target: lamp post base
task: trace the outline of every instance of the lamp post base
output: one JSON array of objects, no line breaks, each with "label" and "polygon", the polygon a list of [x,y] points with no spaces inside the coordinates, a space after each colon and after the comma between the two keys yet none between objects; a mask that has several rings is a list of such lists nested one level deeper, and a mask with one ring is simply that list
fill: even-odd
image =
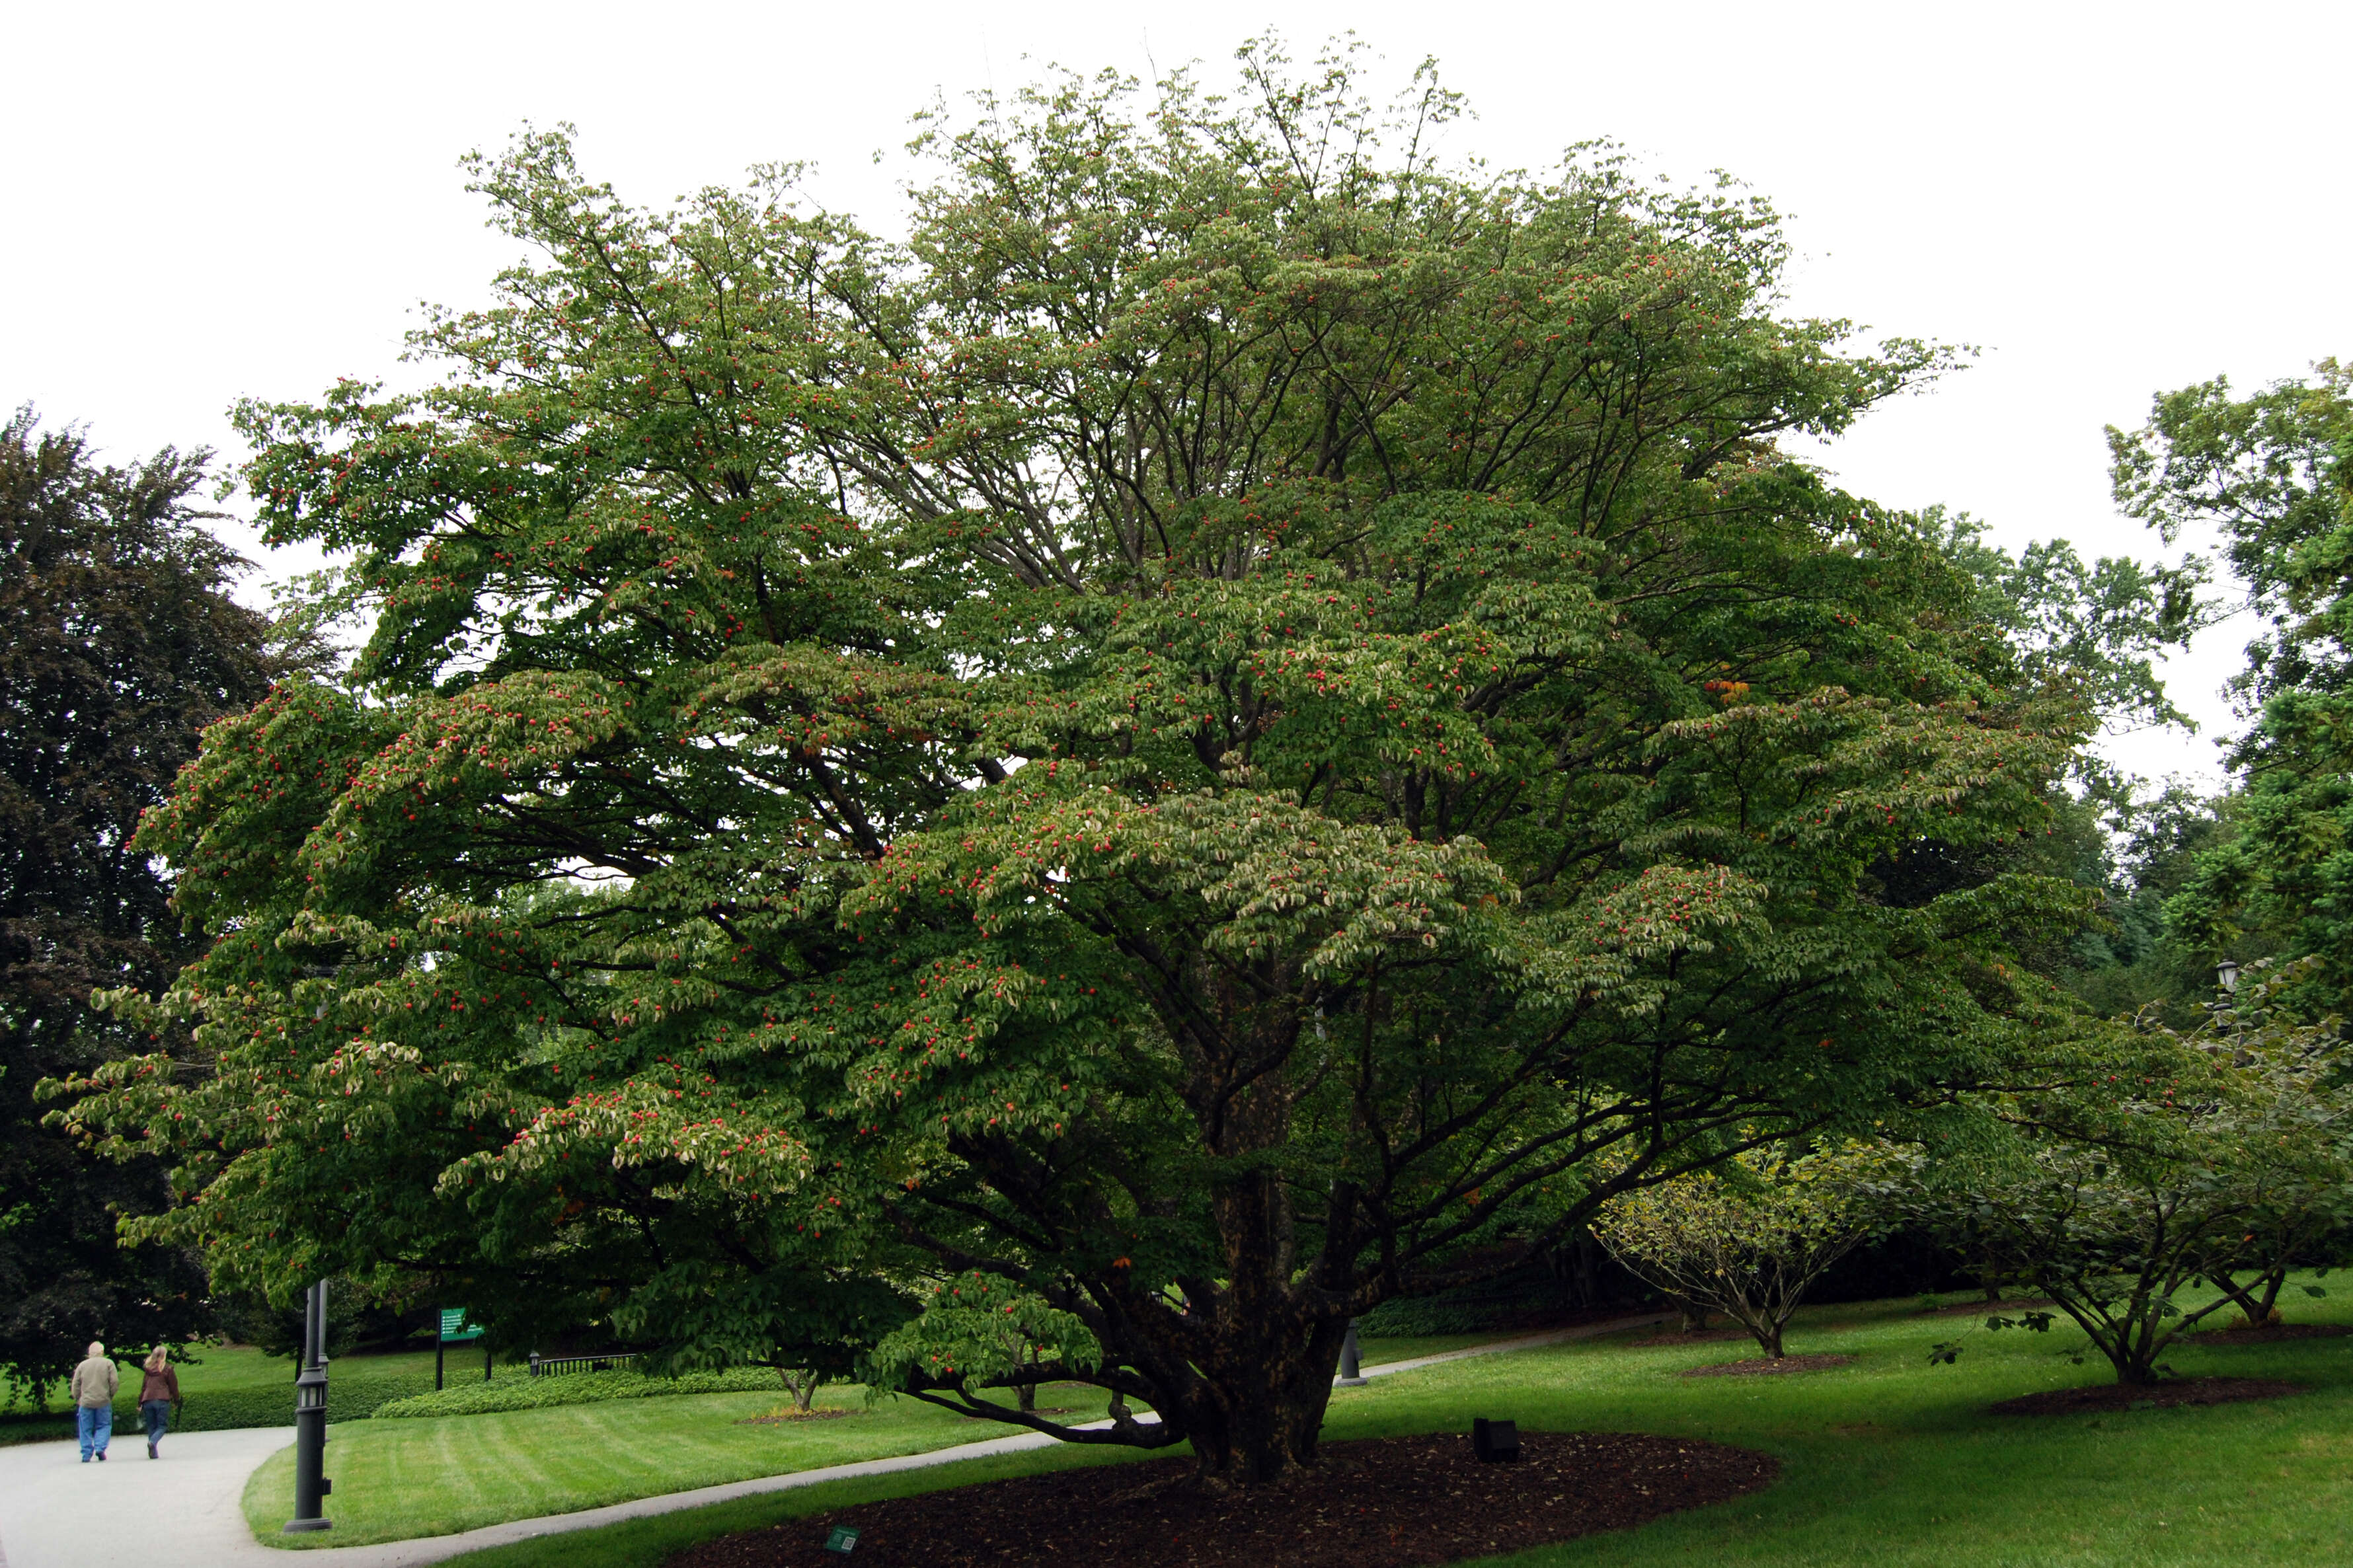
[{"label": "lamp post base", "polygon": [[1351,1318],[1346,1329],[1335,1385],[1338,1387],[1364,1386],[1367,1381],[1361,1373],[1357,1321]]},{"label": "lamp post base", "polygon": [[290,1521],[283,1527],[282,1533],[298,1533],[327,1531],[332,1529],[331,1521],[323,1518],[301,1519]]}]

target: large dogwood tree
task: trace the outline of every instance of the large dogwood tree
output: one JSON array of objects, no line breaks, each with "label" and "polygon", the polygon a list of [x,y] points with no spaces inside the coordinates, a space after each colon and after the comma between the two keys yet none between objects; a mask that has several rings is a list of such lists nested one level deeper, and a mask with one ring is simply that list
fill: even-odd
[{"label": "large dogwood tree", "polygon": [[[71,1113],[123,1142],[175,1150],[183,1206],[151,1228],[202,1240],[218,1268],[281,1292],[319,1272],[430,1274],[511,1340],[599,1314],[674,1351],[810,1363],[852,1348],[881,1384],[1081,1442],[1193,1446],[1209,1476],[1254,1483],[1311,1458],[1347,1319],[1387,1299],[1504,1267],[1578,1228],[1606,1199],[1766,1141],[1892,1123],[2005,1064],[2052,1015],[2007,945],[2083,912],[2075,889],[2000,869],[1999,847],[2043,830],[2046,792],[2085,721],[2082,703],[2031,681],[1936,530],[1841,494],[1776,442],[1832,432],[1942,365],[1939,352],[1774,313],[1785,243],[1770,209],[1728,187],[1672,194],[1596,153],[1535,178],[1441,166],[1425,150],[1452,101],[1424,78],[1398,111],[1368,110],[1345,61],[1302,79],[1254,50],[1235,97],[1069,79],[933,132],[903,246],[797,204],[788,170],[653,215],[580,176],[563,135],[530,135],[475,169],[501,225],[533,248],[489,308],[437,316],[415,343],[447,378],[409,396],[347,383],[313,404],[248,407],[252,487],[271,533],[354,553],[341,603],[374,627],[349,684],[293,683],[220,727],[142,840],[179,869],[181,911],[220,939],[171,994],[213,1054],[200,1080],[136,1062],[103,1073]],[[1110,1390],[1113,1424],[1076,1431],[1012,1396],[1050,1377]]]}]

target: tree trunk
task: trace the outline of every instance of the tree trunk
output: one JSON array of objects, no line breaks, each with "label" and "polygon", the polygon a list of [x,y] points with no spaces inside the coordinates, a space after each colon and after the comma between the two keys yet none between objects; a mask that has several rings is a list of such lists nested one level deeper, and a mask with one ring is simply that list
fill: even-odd
[{"label": "tree trunk", "polygon": [[1202,1479],[1210,1484],[1255,1485],[1275,1480],[1292,1469],[1314,1463],[1348,1320],[1337,1317],[1314,1323],[1251,1325],[1232,1335],[1221,1334],[1201,1366],[1201,1388],[1187,1414]]},{"label": "tree trunk", "polygon": [[2285,1280],[2287,1268],[2281,1267],[2268,1271],[2246,1288],[2240,1287],[2232,1275],[2218,1272],[2209,1278],[2238,1306],[2243,1327],[2261,1327],[2280,1321],[2280,1314],[2275,1304]]},{"label": "tree trunk", "polygon": [[780,1379],[793,1397],[795,1411],[805,1414],[810,1411],[815,1390],[822,1380],[814,1369],[788,1369],[779,1368]]},{"label": "tree trunk", "polygon": [[[2117,1318],[2111,1336],[2094,1335],[2094,1341],[2112,1362],[2121,1385],[2142,1386],[2159,1381],[2154,1364],[2163,1347],[2158,1316],[2158,1301],[2152,1300],[2146,1307]],[[2105,1337],[2112,1342],[2100,1342]]]},{"label": "tree trunk", "polygon": [[[1177,1297],[1134,1287],[1122,1258],[1101,1279],[1057,1303],[1079,1314],[1103,1343],[1112,1401],[1109,1441],[1187,1441],[1195,1451],[1199,1484],[1214,1489],[1265,1485],[1313,1462],[1350,1318],[1372,1304],[1358,1298],[1361,1237],[1354,1184],[1338,1180],[1317,1195],[1321,1251],[1303,1257],[1292,1188],[1293,1084],[1279,1067],[1303,1026],[1295,970],[1273,963],[1247,985],[1222,965],[1191,957],[1166,1008],[1187,1059],[1183,1096],[1198,1120],[1206,1148],[1222,1168],[1209,1189],[1208,1208],[1215,1248],[1198,1273],[1176,1279]],[[1165,1430],[1137,1432],[1127,1401],[1149,1403]],[[976,1141],[972,1156],[986,1164],[992,1146]],[[1007,1187],[1030,1178],[1018,1169],[1007,1172]]]},{"label": "tree trunk", "polygon": [[1598,1304],[1599,1297],[1598,1264],[1601,1247],[1588,1228],[1578,1230],[1572,1248],[1576,1304],[1581,1308],[1588,1308]]},{"label": "tree trunk", "polygon": [[1704,1305],[1672,1292],[1666,1292],[1667,1299],[1680,1314],[1680,1331],[1686,1333],[1704,1332],[1709,1324],[1710,1310]]},{"label": "tree trunk", "polygon": [[[1351,1310],[1335,1297],[1353,1280],[1353,1188],[1335,1188],[1323,1256],[1303,1268],[1288,1179],[1267,1156],[1287,1147],[1292,1131],[1292,1086],[1284,1071],[1261,1072],[1254,1063],[1280,1058],[1302,1026],[1295,1005],[1261,1007],[1257,995],[1206,973],[1204,988],[1232,1031],[1220,1040],[1249,1039],[1248,1049],[1203,1058],[1204,1071],[1187,1092],[1220,1156],[1236,1162],[1237,1173],[1213,1189],[1210,1206],[1220,1244],[1223,1284],[1193,1308],[1183,1335],[1172,1337],[1171,1372],[1184,1377],[1183,1415],[1205,1484],[1261,1485],[1313,1462]],[[1297,976],[1269,973],[1269,993],[1293,991]]]},{"label": "tree trunk", "polygon": [[2144,1386],[2159,1381],[2152,1365],[2153,1356],[2142,1354],[2139,1347],[2127,1339],[2119,1342],[2117,1348],[2106,1350],[2120,1385]]},{"label": "tree trunk", "polygon": [[2216,1271],[2209,1276],[2211,1282],[2239,1309],[2241,1326],[2260,1326],[2266,1309],[2258,1303],[2251,1290],[2239,1285],[2231,1272]]}]

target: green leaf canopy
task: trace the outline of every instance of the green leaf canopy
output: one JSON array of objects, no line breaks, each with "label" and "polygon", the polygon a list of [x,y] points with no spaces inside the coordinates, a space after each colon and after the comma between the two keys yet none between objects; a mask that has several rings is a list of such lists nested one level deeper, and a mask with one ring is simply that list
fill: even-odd
[{"label": "green leaf canopy", "polygon": [[[252,483],[273,532],[355,552],[344,601],[375,625],[350,689],[295,685],[221,727],[142,841],[181,870],[181,910],[224,937],[170,1001],[199,1016],[217,1069],[201,1085],[115,1073],[79,1113],[180,1151],[183,1233],[280,1291],[321,1268],[434,1272],[512,1338],[556,1318],[620,1310],[659,1339],[664,1300],[749,1301],[773,1320],[780,1269],[823,1293],[891,1279],[908,1319],[871,1364],[912,1393],[1037,1425],[988,1388],[1078,1376],[1155,1411],[1072,1439],[1195,1446],[1208,1469],[1254,1481],[1310,1457],[1348,1316],[1517,1259],[1580,1225],[1604,1199],[1765,1139],[1898,1118],[2009,1059],[2042,1005],[2001,955],[2020,932],[2080,918],[2072,889],[2014,875],[1910,897],[1900,868],[1918,846],[1994,847],[2036,832],[2083,716],[2033,701],[1936,531],[1832,490],[1775,438],[1831,432],[1943,363],[1938,352],[1772,313],[1784,245],[1771,211],[1729,188],[1667,194],[1597,153],[1538,179],[1438,167],[1420,150],[1452,102],[1426,79],[1397,112],[1366,109],[1345,63],[1305,80],[1250,52],[1241,98],[1069,79],[936,133],[904,247],[797,206],[787,170],[654,216],[580,178],[562,135],[530,135],[475,172],[502,226],[533,248],[487,310],[438,315],[417,341],[448,377],[409,397],[345,384],[316,404],[248,407]],[[955,1279],[984,1280],[1028,1350],[977,1330]]]}]

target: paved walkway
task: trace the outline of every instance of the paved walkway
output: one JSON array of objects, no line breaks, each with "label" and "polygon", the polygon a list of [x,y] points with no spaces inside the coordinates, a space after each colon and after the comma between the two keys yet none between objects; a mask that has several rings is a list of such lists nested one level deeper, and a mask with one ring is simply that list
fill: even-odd
[{"label": "paved walkway", "polygon": [[163,1461],[149,1462],[140,1431],[116,1429],[108,1463],[82,1465],[72,1440],[0,1447],[0,1563],[6,1568],[107,1568],[115,1563],[203,1568],[248,1562],[266,1550],[253,1542],[240,1508],[246,1479],[268,1456],[292,1440],[291,1424],[286,1427],[167,1436]]},{"label": "paved walkway", "polygon": [[1652,1313],[1551,1331],[1422,1357],[1364,1366],[1360,1370],[1366,1378],[1375,1378],[1474,1357],[1532,1349],[1666,1322],[1672,1314]]},{"label": "paved walkway", "polygon": [[[292,1440],[289,1427],[174,1435],[164,1439],[163,1461],[148,1461],[139,1434],[117,1434],[109,1463],[81,1466],[75,1443],[55,1442],[0,1447],[0,1568],[96,1568],[112,1563],[220,1568],[414,1568],[483,1548],[850,1477],[872,1476],[1050,1447],[1056,1438],[1026,1432],[917,1454],[807,1470],[640,1499],[592,1510],[503,1523],[457,1534],[365,1546],[316,1548],[292,1557],[251,1537],[240,1509],[246,1481],[265,1458]],[[1525,1336],[1450,1352],[1364,1367],[1366,1377],[1379,1378],[1466,1358],[1535,1348],[1665,1321],[1655,1313]]]}]

